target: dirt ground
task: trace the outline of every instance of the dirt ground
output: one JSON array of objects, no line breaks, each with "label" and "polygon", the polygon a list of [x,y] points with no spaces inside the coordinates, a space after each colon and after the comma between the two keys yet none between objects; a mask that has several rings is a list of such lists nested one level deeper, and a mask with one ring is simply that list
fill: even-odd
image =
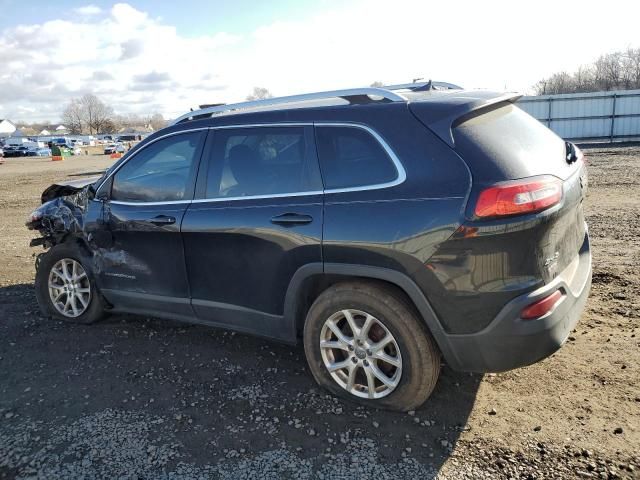
[{"label": "dirt ground", "polygon": [[38,251],[27,246],[34,233],[23,227],[27,215],[38,205],[40,192],[54,181],[104,169],[113,161],[101,155],[73,157],[59,163],[41,159],[8,159],[0,168],[0,447],[0,478],[371,478],[640,478],[640,162],[640,147],[588,148],[589,186],[586,209],[594,257],[593,288],[584,316],[564,347],[553,356],[533,366],[501,374],[475,375],[454,372],[445,366],[434,394],[419,411],[401,414],[369,410],[338,400],[317,388],[304,362],[304,350],[219,330],[131,316],[115,316],[91,327],[64,324],[39,316],[33,290],[34,256]]}]

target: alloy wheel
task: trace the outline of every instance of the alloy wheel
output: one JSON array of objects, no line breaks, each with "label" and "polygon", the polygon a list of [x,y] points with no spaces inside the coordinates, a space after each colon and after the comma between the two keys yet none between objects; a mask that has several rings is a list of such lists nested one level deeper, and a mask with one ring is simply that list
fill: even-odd
[{"label": "alloy wheel", "polygon": [[321,355],[325,366],[336,383],[351,394],[363,398],[374,399],[381,398],[391,393],[399,384],[402,372],[402,358],[398,344],[393,335],[379,319],[364,311],[352,309],[345,309],[332,314],[324,323],[320,335],[320,343]]},{"label": "alloy wheel", "polygon": [[48,285],[49,294],[52,304],[58,312],[67,317],[74,318],[83,314],[89,306],[91,299],[91,287],[89,279],[86,272],[80,263],[74,259],[64,258],[55,263],[49,272]]}]

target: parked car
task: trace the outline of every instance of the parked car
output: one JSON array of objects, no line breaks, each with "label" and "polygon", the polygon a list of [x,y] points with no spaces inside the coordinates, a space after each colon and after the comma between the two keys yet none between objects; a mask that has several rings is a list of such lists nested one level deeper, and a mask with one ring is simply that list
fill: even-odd
[{"label": "parked car", "polygon": [[51,140],[48,144],[49,148],[52,148],[52,146],[64,147],[69,149],[73,149],[74,143],[71,139],[63,138],[56,138]]},{"label": "parked car", "polygon": [[33,148],[28,150],[26,155],[29,156],[48,157],[52,155],[51,149],[47,148]]},{"label": "parked car", "polygon": [[8,158],[9,157],[20,157],[27,156],[29,149],[27,146],[7,146],[4,150],[4,156]]},{"label": "parked car", "polygon": [[108,145],[104,148],[104,154],[123,153],[125,152],[125,148],[123,144],[117,143],[113,143]]},{"label": "parked car", "polygon": [[0,164],[3,164],[4,162],[4,152],[3,148],[0,148]]},{"label": "parked car", "polygon": [[139,140],[140,140],[140,135],[121,135],[117,137],[118,142],[133,142]]},{"label": "parked car", "polygon": [[13,155],[13,149],[14,151],[16,147],[10,146],[7,146],[3,147],[3,156],[7,158],[12,157]]},{"label": "parked car", "polygon": [[[35,288],[40,307],[46,315],[73,322],[91,324],[109,313],[129,312],[227,328],[292,343],[301,340],[311,372],[319,384],[337,395],[376,407],[411,411],[424,402],[436,385],[442,358],[455,371],[498,372],[537,362],[559,349],[579,320],[591,285],[591,254],[582,205],[587,184],[585,161],[577,146],[565,142],[514,104],[517,95],[465,90],[433,90],[431,83],[392,89],[368,88],[313,94],[206,108],[188,113],[141,142],[97,180],[50,186],[42,195],[43,204],[33,212],[27,225],[42,235],[31,243],[50,248],[39,257]],[[300,102],[317,100],[315,108],[300,108]]]}]

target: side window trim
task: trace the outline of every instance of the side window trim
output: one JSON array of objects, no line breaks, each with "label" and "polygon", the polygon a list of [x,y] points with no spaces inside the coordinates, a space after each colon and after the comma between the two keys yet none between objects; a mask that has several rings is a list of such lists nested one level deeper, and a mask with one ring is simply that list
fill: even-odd
[{"label": "side window trim", "polygon": [[176,131],[157,137],[142,147],[137,149],[123,161],[118,164],[101,183],[96,189],[96,196],[100,193],[103,186],[111,184],[111,180],[116,173],[125,165],[131,161],[137,155],[158,141],[169,137],[187,133],[202,131],[206,131],[204,138],[199,142],[196,163],[196,174],[191,180],[191,199],[168,201],[149,202],[137,201],[131,201],[111,200],[109,191],[109,203],[120,205],[130,205],[134,206],[139,205],[145,206],[183,204],[188,204],[192,202],[199,170],[202,159],[207,137],[209,136],[210,127],[199,127],[201,128],[188,129]]},{"label": "side window trim", "polygon": [[381,189],[393,187],[402,184],[406,179],[406,172],[401,162],[393,150],[383,138],[372,128],[363,124],[347,122],[314,122],[314,128],[331,127],[335,127],[358,128],[363,130],[370,134],[380,145],[389,157],[394,165],[397,173],[397,178],[391,181],[377,184],[365,185],[355,187],[351,187],[328,189],[324,189],[325,194],[343,193]]},{"label": "side window trim", "polygon": [[[121,162],[102,182],[97,189],[97,193],[117,171],[139,153],[157,141],[170,136],[196,131],[209,130],[208,134],[200,150],[200,156],[198,160],[198,171],[194,191],[194,199],[159,202],[130,202],[109,200],[113,203],[127,205],[160,205],[183,204],[213,202],[227,202],[231,201],[294,197],[373,190],[393,187],[402,184],[406,179],[406,172],[401,162],[393,150],[381,136],[373,129],[363,124],[351,122],[285,122],[253,124],[227,125],[180,130],[158,137],[143,147],[135,151],[125,162]],[[203,165],[204,160],[213,147],[213,142],[216,130],[239,128],[271,127],[301,126],[317,128],[328,127],[344,127],[359,128],[366,131],[380,144],[394,164],[397,174],[396,179],[386,183],[343,188],[276,194],[235,197],[213,198],[205,198],[204,194],[209,166],[209,162]],[[320,160],[315,154],[316,163]]]}]

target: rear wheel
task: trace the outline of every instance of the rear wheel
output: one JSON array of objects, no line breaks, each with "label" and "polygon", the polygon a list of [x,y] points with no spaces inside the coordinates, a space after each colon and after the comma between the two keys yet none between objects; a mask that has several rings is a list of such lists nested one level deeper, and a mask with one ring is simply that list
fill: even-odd
[{"label": "rear wheel", "polygon": [[72,323],[90,324],[100,320],[104,315],[104,307],[89,268],[87,260],[76,244],[59,244],[42,256],[38,264],[35,283],[37,300],[43,314]]},{"label": "rear wheel", "polygon": [[415,409],[425,401],[432,392],[438,378],[440,367],[440,354],[433,340],[418,318],[413,309],[395,290],[378,285],[358,282],[339,284],[323,292],[313,304],[307,316],[304,332],[305,351],[312,373],[319,384],[341,397],[376,407],[405,411]]}]

